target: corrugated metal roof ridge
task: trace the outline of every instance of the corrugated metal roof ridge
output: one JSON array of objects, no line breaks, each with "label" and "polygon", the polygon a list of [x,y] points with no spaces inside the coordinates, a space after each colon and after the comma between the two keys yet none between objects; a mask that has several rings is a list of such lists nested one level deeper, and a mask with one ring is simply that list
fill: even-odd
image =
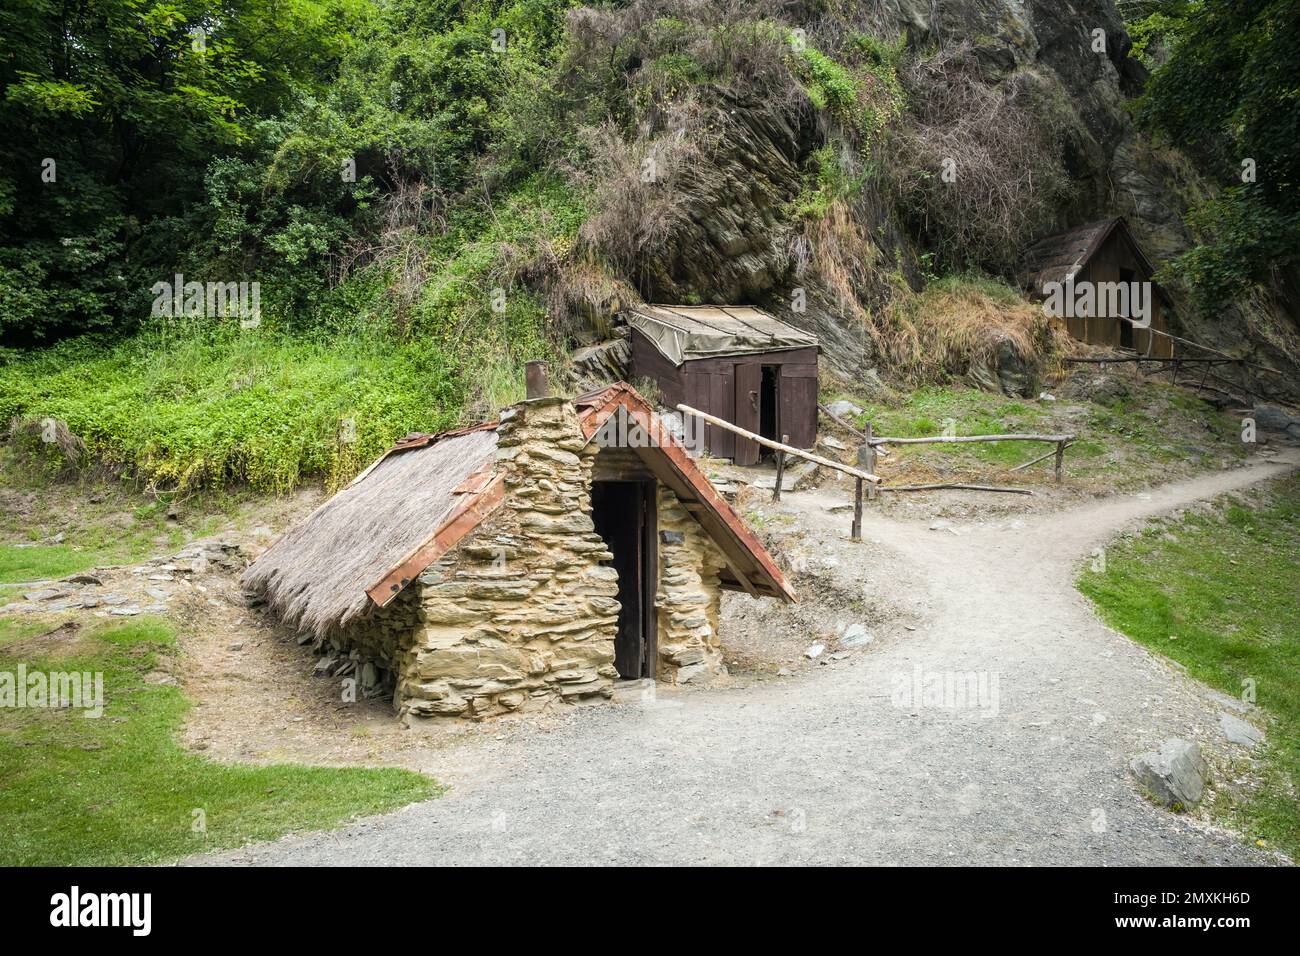
[{"label": "corrugated metal roof ridge", "polygon": [[750,330],[771,339],[778,338],[775,333],[765,331],[743,318],[734,314],[733,309],[745,309],[758,313],[766,320],[780,327],[812,340],[809,344],[816,342],[816,335],[793,325],[754,306],[744,305],[671,306],[662,304],[647,304],[642,307],[634,307],[627,310],[654,321],[659,321],[679,331],[688,333],[692,330],[665,321],[657,316],[647,314],[640,309],[652,309],[669,314],[679,319],[702,326],[725,335],[731,333],[701,318],[678,310],[697,309],[710,309],[721,312],[729,318]]}]

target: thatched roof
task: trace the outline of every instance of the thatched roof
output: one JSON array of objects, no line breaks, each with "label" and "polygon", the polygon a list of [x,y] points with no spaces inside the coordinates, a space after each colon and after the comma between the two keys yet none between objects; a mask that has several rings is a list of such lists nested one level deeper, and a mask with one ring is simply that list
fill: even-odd
[{"label": "thatched roof", "polygon": [[[1019,274],[1021,287],[1036,296],[1043,296],[1045,287],[1050,283],[1064,283],[1075,276],[1113,236],[1127,244],[1143,271],[1141,280],[1149,280],[1156,269],[1138,244],[1124,218],[1111,218],[1086,224],[1041,238],[1029,247],[1024,253]],[[1156,291],[1167,301],[1169,296],[1156,284]]]},{"label": "thatched roof", "polygon": [[[273,611],[289,625],[323,638],[387,603],[487,517],[504,499],[503,473],[496,469],[496,423],[485,424],[441,435],[413,435],[402,441],[256,560],[244,574],[244,586],[264,596]],[[590,442],[610,416],[624,409],[654,440],[653,446],[635,449],[658,479],[671,488],[723,552],[728,567],[720,574],[722,587],[793,601],[794,593],[771,557],[742,519],[720,495],[641,395],[623,382],[574,398],[582,432]]]},{"label": "thatched roof", "polygon": [[263,596],[276,614],[288,624],[323,639],[332,629],[346,626],[373,607],[364,589],[387,571],[395,561],[435,534],[458,503],[456,491],[469,476],[495,461],[496,430],[481,428],[437,436],[418,436],[399,445],[274,544],[245,572],[244,585]]},{"label": "thatched roof", "polygon": [[[737,512],[721,497],[675,436],[666,428],[647,400],[626,383],[619,382],[582,395],[573,400],[584,436],[592,442],[612,415],[621,414],[633,419],[650,441],[632,448],[653,475],[667,486],[715,542],[725,557],[726,567],[720,574],[720,584],[725,588],[793,602],[796,596],[774,561]],[[397,561],[381,579],[367,585],[367,594],[379,607],[384,605],[488,515],[502,500],[500,474],[469,482],[462,501],[449,515],[440,529],[419,547]]]}]

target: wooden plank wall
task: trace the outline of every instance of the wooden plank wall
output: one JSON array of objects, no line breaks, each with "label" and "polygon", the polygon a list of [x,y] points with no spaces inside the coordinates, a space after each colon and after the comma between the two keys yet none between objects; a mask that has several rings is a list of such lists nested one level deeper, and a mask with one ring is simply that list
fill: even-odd
[{"label": "wooden plank wall", "polygon": [[[661,402],[670,406],[683,403],[752,430],[758,427],[757,417],[752,421],[738,410],[738,390],[743,383],[746,389],[761,387],[761,365],[780,366],[780,398],[778,434],[788,434],[794,447],[812,448],[816,441],[817,427],[818,349],[812,347],[749,355],[691,359],[676,367],[659,352],[648,337],[633,328],[631,332],[632,360],[630,373],[634,380],[648,378],[658,383]],[[718,457],[735,458],[740,464],[757,462],[757,446],[724,429],[705,425],[705,443],[710,453]]]},{"label": "wooden plank wall", "polygon": [[[1139,281],[1150,281],[1150,277],[1122,234],[1116,229],[1076,277],[1076,282],[1089,281],[1095,283],[1120,281],[1121,269],[1131,270]],[[1091,344],[1119,347],[1121,343],[1120,322],[1113,317],[1100,315],[1087,318],[1072,317],[1065,320],[1068,330],[1072,337]],[[1141,329],[1134,329],[1133,346],[1142,354],[1149,354],[1154,357],[1171,357],[1173,353],[1172,341],[1165,336]],[[1151,329],[1163,332],[1168,331],[1165,303],[1158,292],[1153,291]]]}]

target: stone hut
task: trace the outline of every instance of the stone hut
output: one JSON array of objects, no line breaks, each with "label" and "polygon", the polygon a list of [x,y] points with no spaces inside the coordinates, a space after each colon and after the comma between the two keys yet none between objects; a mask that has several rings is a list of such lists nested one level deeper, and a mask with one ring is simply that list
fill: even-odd
[{"label": "stone hut", "polygon": [[535,398],[503,410],[498,421],[438,435],[409,435],[260,557],[245,573],[244,585],[284,621],[312,638],[322,656],[317,672],[356,680],[354,687],[371,696],[388,694],[407,723],[435,717],[478,718],[560,704],[607,700],[619,680],[698,681],[724,672],[718,616],[722,588],[793,602],[796,597],[772,558],[636,390],[621,382],[576,398]]}]

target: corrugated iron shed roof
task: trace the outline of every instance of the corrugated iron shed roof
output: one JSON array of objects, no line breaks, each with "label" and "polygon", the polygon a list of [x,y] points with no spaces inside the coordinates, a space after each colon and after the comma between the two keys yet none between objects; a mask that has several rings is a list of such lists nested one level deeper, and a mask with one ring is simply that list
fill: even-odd
[{"label": "corrugated iron shed roof", "polygon": [[731,355],[750,354],[818,346],[816,336],[749,306],[693,306],[645,305],[630,309],[625,316],[628,324],[648,337],[661,353],[676,365],[688,360]]}]

